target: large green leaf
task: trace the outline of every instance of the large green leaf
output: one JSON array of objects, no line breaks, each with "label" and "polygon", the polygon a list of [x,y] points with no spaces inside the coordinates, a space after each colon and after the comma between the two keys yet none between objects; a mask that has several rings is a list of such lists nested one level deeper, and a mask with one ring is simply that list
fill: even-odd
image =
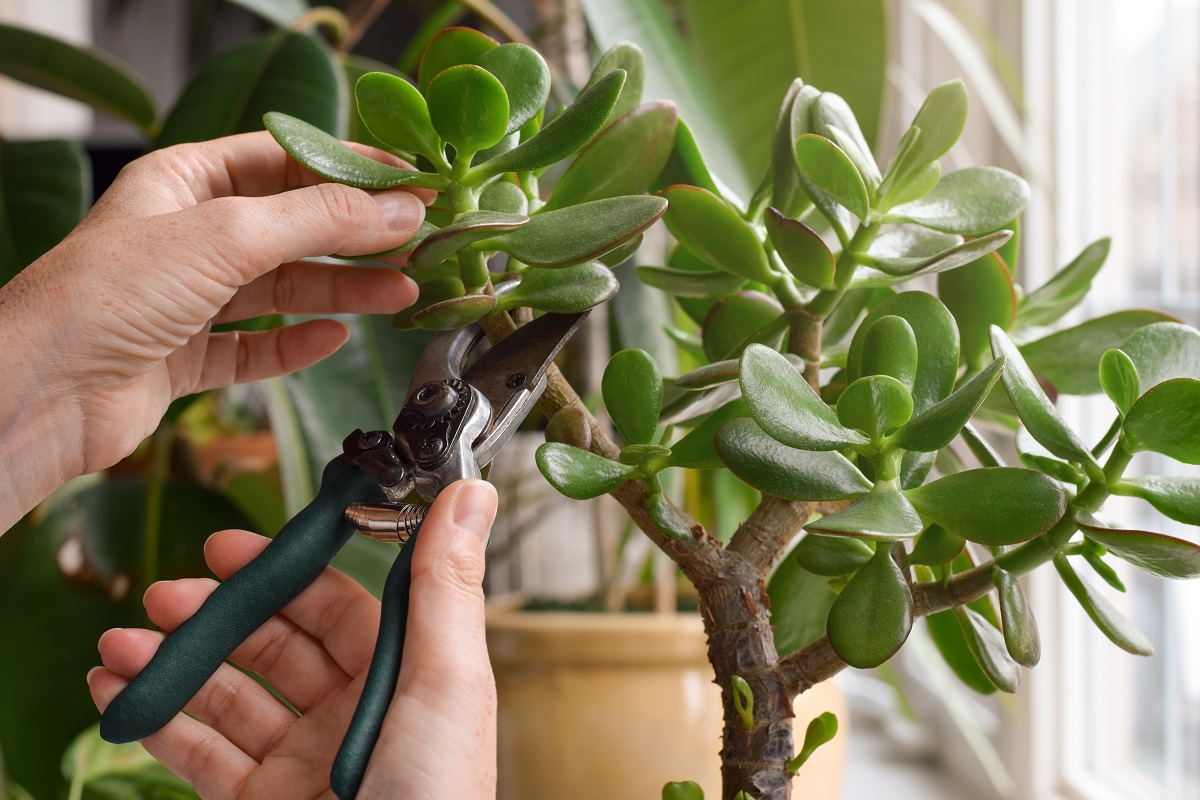
[{"label": "large green leaf", "polygon": [[889,221],[910,222],[940,231],[967,236],[980,236],[996,231],[1024,210],[1030,199],[1030,188],[1023,179],[1007,171],[993,167],[971,167],[943,176],[933,190],[921,199],[895,207],[887,215]]},{"label": "large green leaf", "polygon": [[551,79],[549,68],[540,54],[532,48],[520,43],[512,42],[487,51],[478,58],[478,65],[496,77],[504,87],[509,104],[509,118],[506,130],[508,134],[516,132],[543,110],[550,93]]},{"label": "large green leaf", "polygon": [[1175,378],[1190,378],[1200,380],[1200,331],[1174,321],[1150,325],[1133,333],[1121,346],[1136,366],[1142,391],[1147,390],[1164,381]]},{"label": "large green leaf", "polygon": [[1184,463],[1200,465],[1200,380],[1188,378],[1174,378],[1154,386],[1133,404],[1125,418],[1123,439],[1131,451],[1151,451],[1161,453]]},{"label": "large green leaf", "polygon": [[1200,478],[1157,476],[1125,478],[1112,484],[1111,489],[1116,494],[1135,496],[1145,500],[1166,516],[1186,524],[1200,526]]},{"label": "large green leaf", "polygon": [[446,69],[437,74],[426,89],[430,118],[434,128],[442,138],[454,147],[460,158],[472,156],[477,152],[494,146],[506,135],[509,116],[509,104],[507,94],[502,83],[484,68],[470,64],[463,64]]},{"label": "large green leaf", "polygon": [[924,528],[916,511],[903,494],[895,490],[877,489],[861,497],[847,508],[835,513],[807,523],[804,529],[810,532],[838,537],[847,537],[880,541],[896,541],[915,538]]},{"label": "large green leaf", "polygon": [[787,217],[775,208],[768,208],[765,217],[765,224],[769,238],[781,260],[791,273],[804,284],[819,288],[830,288],[834,284],[835,260],[830,250],[817,233],[802,223]]},{"label": "large green leaf", "polygon": [[25,267],[61,241],[82,218],[90,198],[90,165],[86,154],[79,143],[59,140],[32,142],[11,142],[0,140],[0,285],[4,284]]},{"label": "large green leaf", "polygon": [[426,101],[420,92],[403,77],[380,72],[364,74],[357,82],[354,89],[358,112],[366,127],[373,135],[388,146],[404,151],[418,153],[430,159],[445,160],[441,142],[433,127]]},{"label": "large green leaf", "polygon": [[657,428],[662,401],[663,385],[658,366],[652,357],[643,350],[631,348],[616,352],[610,359],[604,371],[601,384],[605,406],[614,425],[629,444],[649,444]]},{"label": "large green leaf", "polygon": [[[837,216],[818,195],[824,194],[851,212],[860,220],[866,220],[870,210],[868,191],[858,170],[846,153],[830,140],[815,134],[805,134],[800,137],[795,145],[797,164],[810,195],[821,210],[833,223]],[[810,191],[812,186],[816,186],[817,192]]]},{"label": "large green leaf", "polygon": [[1004,358],[998,358],[954,393],[914,417],[892,436],[893,445],[902,449],[926,452],[934,452],[949,444],[962,430],[991,391],[999,379],[1005,363]]},{"label": "large green leaf", "polygon": [[868,375],[851,382],[840,395],[837,402],[837,419],[847,428],[860,431],[868,436],[873,443],[878,443],[888,431],[898,428],[909,420],[913,412],[912,394],[899,380],[887,375]]},{"label": "large green leaf", "polygon": [[795,156],[795,142],[804,134],[810,132],[810,106],[820,93],[815,87],[805,86],[802,79],[796,78],[788,89],[776,120],[771,144],[770,167],[772,206],[779,210],[781,218],[797,219],[811,204],[800,183]]},{"label": "large green leaf", "polygon": [[772,297],[756,291],[745,290],[719,299],[703,319],[701,332],[703,351],[710,361],[739,357],[744,347],[749,343],[779,343],[786,326],[787,317],[783,313],[782,306]]},{"label": "large green leaf", "polygon": [[911,631],[914,617],[912,594],[904,575],[892,557],[890,546],[880,546],[872,559],[853,576],[834,602],[828,616],[827,633],[831,647],[850,666],[864,669],[879,666],[897,652]]},{"label": "large green leaf", "polygon": [[837,500],[858,497],[871,489],[871,483],[844,457],[836,452],[812,452],[787,446],[770,437],[751,419],[736,419],[719,426],[716,439],[717,452],[728,468],[744,482],[766,493],[787,499],[811,501]]},{"label": "large green leaf", "polygon": [[669,203],[664,220],[672,235],[686,248],[710,265],[745,278],[769,284],[774,283],[776,278],[757,235],[736,210],[721,198],[699,187],[677,185],[665,189],[660,193]]},{"label": "large green leaf", "polygon": [[1102,545],[1111,553],[1146,571],[1161,577],[1185,579],[1200,577],[1200,546],[1188,541],[1150,531],[1111,528],[1085,512],[1077,512],[1074,519],[1086,537]]},{"label": "large green leaf", "polygon": [[825,634],[828,613],[836,595],[830,588],[827,579],[809,572],[800,565],[792,552],[783,559],[768,583],[768,593],[771,603],[771,620],[777,652],[782,657],[819,639]]},{"label": "large green leaf", "polygon": [[928,484],[905,491],[906,495],[923,517],[970,541],[988,545],[1011,545],[1030,539],[1047,531],[1061,519],[1066,509],[1066,496],[1060,485],[1051,478],[1030,470],[1007,468],[982,468],[945,476]]},{"label": "large green leaf", "polygon": [[813,132],[833,142],[849,157],[873,197],[881,182],[879,168],[853,111],[841,96],[831,91],[824,91],[817,98],[811,109],[811,125]]},{"label": "large green leaf", "polygon": [[498,47],[499,43],[477,30],[468,27],[456,26],[441,30],[430,39],[422,56],[418,70],[418,88],[424,95],[435,77],[446,69],[465,64],[478,65],[482,56]]},{"label": "large green leaf", "polygon": [[281,31],[248,41],[214,58],[190,81],[168,115],[153,145],[160,148],[184,142],[206,141],[231,134],[261,130],[265,113],[276,112],[298,118],[335,137],[343,136],[345,91],[339,70],[327,48],[311,35]]},{"label": "large green leaf", "polygon": [[409,257],[408,267],[413,270],[426,270],[436,267],[462,249],[476,242],[494,237],[499,233],[521,227],[531,221],[527,216],[489,211],[475,211],[463,214],[454,222],[425,235]]},{"label": "large green leaf", "polygon": [[937,295],[954,316],[960,332],[963,359],[970,370],[981,369],[990,355],[988,332],[992,324],[1006,330],[1012,329],[1017,307],[1017,297],[1010,269],[998,251],[955,270],[938,274]]},{"label": "large green leaf", "polygon": [[1000,231],[995,233],[962,243],[944,251],[925,256],[894,258],[879,258],[871,262],[871,266],[889,276],[907,279],[924,274],[943,273],[969,264],[1003,246],[1012,237],[1009,231]]},{"label": "large green leaf", "polygon": [[1060,553],[1054,557],[1054,565],[1067,587],[1076,598],[1097,627],[1112,641],[1124,650],[1136,655],[1153,655],[1153,647],[1148,638],[1101,594],[1089,584],[1078,576],[1070,565],[1066,556]]},{"label": "large green leaf", "polygon": [[[388,64],[355,54],[341,54],[339,58],[346,85],[354,89],[362,77],[371,73],[381,73],[399,78],[400,73]],[[388,149],[388,145],[377,138],[368,129],[359,113],[358,102],[349,103],[345,111],[346,119],[346,140],[364,144],[384,150]]]},{"label": "large green leaf", "polygon": [[607,49],[596,63],[584,89],[589,88],[605,76],[618,69],[626,70],[626,78],[620,97],[610,113],[610,120],[622,117],[641,103],[645,83],[646,63],[645,54],[637,44],[629,41],[618,41]]},{"label": "large green leaf", "polygon": [[539,447],[536,454],[538,468],[546,478],[559,492],[573,499],[582,500],[594,498],[611,491],[629,479],[638,467],[620,463],[572,446],[549,441]]},{"label": "large green leaf", "polygon": [[0,73],[32,86],[76,100],[128,120],[148,131],[153,129],[157,115],[153,100],[143,82],[125,66],[106,53],[77,47],[59,39],[23,28],[0,24]]},{"label": "large green leaf", "polygon": [[1019,326],[1047,325],[1054,322],[1081,302],[1088,292],[1095,277],[1103,265],[1109,253],[1111,242],[1110,238],[1102,238],[1090,244],[1070,263],[1052,277],[1047,283],[1025,295],[1021,300],[1018,311],[1018,322]]}]

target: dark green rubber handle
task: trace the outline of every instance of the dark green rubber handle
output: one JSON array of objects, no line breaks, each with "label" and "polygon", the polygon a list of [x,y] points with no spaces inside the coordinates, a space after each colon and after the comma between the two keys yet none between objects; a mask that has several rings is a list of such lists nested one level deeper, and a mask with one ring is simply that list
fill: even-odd
[{"label": "dark green rubber handle", "polygon": [[412,559],[419,528],[413,532],[392,566],[384,586],[379,634],[362,694],[346,735],[334,761],[330,779],[331,787],[340,800],[354,800],[358,791],[396,687],[402,659],[407,626]]},{"label": "dark green rubber handle", "polygon": [[136,741],[154,734],[176,716],[230,655],[234,649],[313,581],[355,532],[343,516],[347,504],[383,500],[379,484],[339,455],[324,470],[321,487],[315,499],[292,519],[260,555],[217,587],[195,614],[165,639],[149,664],[109,705],[102,716],[100,731],[103,739],[114,744]]}]

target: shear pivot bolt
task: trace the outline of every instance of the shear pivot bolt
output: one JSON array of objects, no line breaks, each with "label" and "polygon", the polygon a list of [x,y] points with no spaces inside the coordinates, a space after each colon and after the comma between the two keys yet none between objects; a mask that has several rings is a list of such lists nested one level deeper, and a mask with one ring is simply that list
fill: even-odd
[{"label": "shear pivot bolt", "polygon": [[512,389],[518,388],[526,382],[527,378],[526,374],[522,372],[517,372],[509,375],[505,383],[506,387]]},{"label": "shear pivot bolt", "polygon": [[422,442],[419,455],[421,459],[426,460],[434,458],[442,454],[445,449],[445,443],[441,438],[429,437]]}]

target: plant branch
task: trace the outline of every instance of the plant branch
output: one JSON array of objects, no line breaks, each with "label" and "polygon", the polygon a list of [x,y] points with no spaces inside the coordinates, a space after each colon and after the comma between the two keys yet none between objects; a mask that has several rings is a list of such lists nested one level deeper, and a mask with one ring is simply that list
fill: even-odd
[{"label": "plant branch", "polygon": [[353,0],[344,12],[350,23],[349,30],[338,43],[338,49],[342,52],[349,52],[358,43],[381,13],[390,5],[391,0]]},{"label": "plant branch", "polygon": [[784,549],[813,513],[817,504],[807,502],[786,500],[767,495],[739,527],[731,539],[728,549],[745,559],[762,576],[766,576],[782,556]]}]

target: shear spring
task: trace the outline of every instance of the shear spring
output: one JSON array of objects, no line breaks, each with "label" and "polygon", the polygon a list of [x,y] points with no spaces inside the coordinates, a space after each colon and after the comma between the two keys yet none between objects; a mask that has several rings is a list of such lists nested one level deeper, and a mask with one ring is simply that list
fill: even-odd
[{"label": "shear spring", "polygon": [[428,513],[429,507],[417,504],[382,505],[353,504],[346,507],[345,517],[353,526],[367,537],[380,541],[405,543],[417,529]]}]

